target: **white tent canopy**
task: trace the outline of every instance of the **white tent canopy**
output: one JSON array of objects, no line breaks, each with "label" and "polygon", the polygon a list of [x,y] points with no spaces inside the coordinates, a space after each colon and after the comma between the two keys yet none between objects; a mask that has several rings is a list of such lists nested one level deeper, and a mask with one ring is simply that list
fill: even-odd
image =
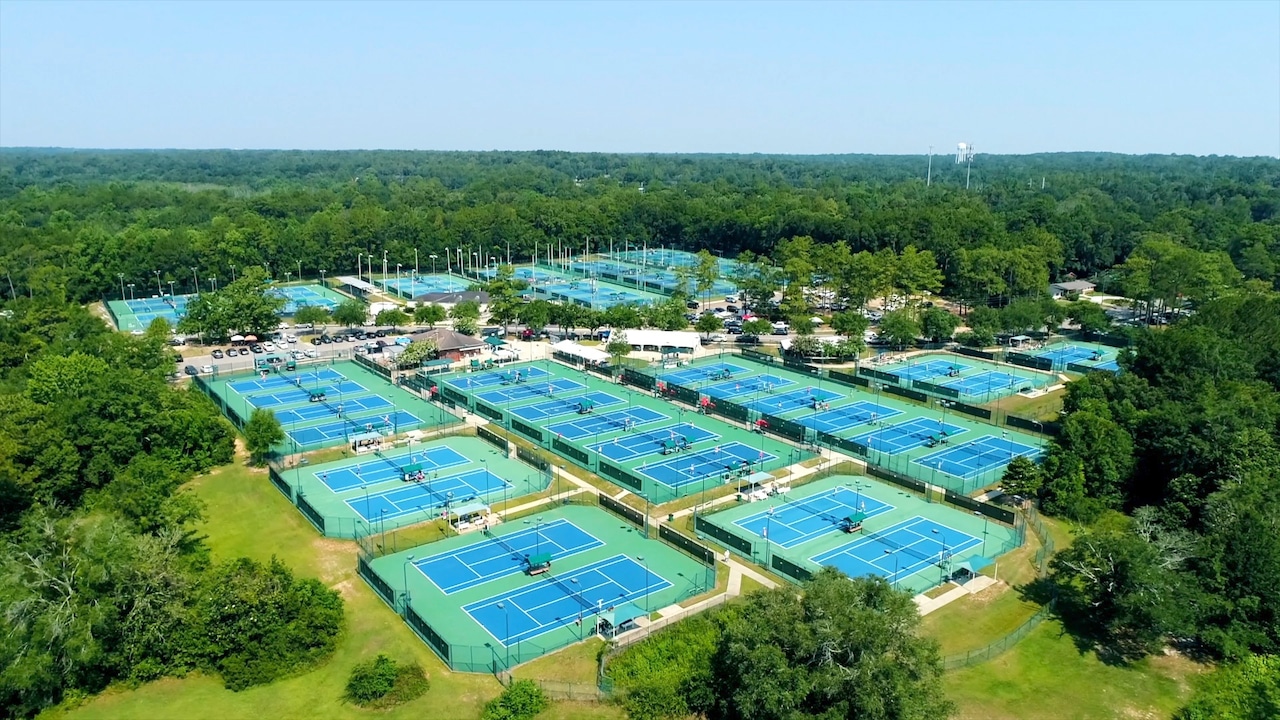
[{"label": "white tent canopy", "polygon": [[626,340],[634,347],[639,350],[650,350],[657,351],[663,348],[672,348],[683,349],[691,352],[700,346],[701,342],[697,333],[690,332],[631,329],[624,331]]},{"label": "white tent canopy", "polygon": [[552,345],[551,349],[556,352],[560,352],[593,363],[604,363],[610,359],[609,354],[596,348],[584,346],[570,340],[563,340]]}]

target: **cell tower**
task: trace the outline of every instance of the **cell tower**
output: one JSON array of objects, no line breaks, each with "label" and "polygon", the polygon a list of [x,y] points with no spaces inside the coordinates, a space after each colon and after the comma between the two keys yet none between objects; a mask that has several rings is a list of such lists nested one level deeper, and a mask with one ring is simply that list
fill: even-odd
[{"label": "cell tower", "polygon": [[956,164],[966,164],[966,190],[969,189],[969,182],[972,160],[975,154],[974,145],[962,142],[957,145],[956,159],[955,160]]}]

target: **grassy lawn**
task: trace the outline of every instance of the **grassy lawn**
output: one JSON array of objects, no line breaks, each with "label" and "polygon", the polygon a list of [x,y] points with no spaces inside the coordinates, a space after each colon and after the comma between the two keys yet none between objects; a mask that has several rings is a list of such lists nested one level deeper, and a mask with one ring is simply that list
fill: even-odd
[{"label": "grassy lawn", "polygon": [[766,586],[749,576],[743,575],[740,580],[740,596],[745,596],[761,590],[766,589]]},{"label": "grassy lawn", "polygon": [[[51,710],[44,717],[89,720],[98,718],[163,719],[207,718],[260,720],[265,717],[366,718],[370,713],[340,700],[351,666],[378,653],[420,662],[430,676],[431,690],[420,699],[377,715],[382,718],[449,719],[477,719],[484,702],[500,693],[500,685],[490,676],[451,673],[436,657],[355,574],[355,544],[321,538],[268,482],[264,473],[239,466],[224,467],[189,484],[207,505],[204,531],[216,560],[243,555],[264,561],[277,554],[300,575],[317,577],[343,594],[346,605],[347,626],[331,662],[304,675],[237,693],[224,689],[219,679],[199,676],[158,681],[133,690],[110,690],[73,711]],[[599,717],[587,709],[569,704],[546,717],[582,718]]]},{"label": "grassy lawn", "polygon": [[1188,698],[1192,678],[1203,671],[1203,667],[1179,656],[1153,657],[1127,667],[1107,666],[1092,653],[1081,653],[1056,621],[1046,621],[1010,650],[989,662],[947,674],[943,680],[948,696],[959,705],[956,717],[962,720],[1095,720],[1133,718],[1167,718]]}]

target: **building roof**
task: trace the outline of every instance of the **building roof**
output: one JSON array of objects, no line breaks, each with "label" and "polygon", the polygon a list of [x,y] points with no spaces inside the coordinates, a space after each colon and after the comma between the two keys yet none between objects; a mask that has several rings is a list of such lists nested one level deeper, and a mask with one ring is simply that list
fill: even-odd
[{"label": "building roof", "polygon": [[361,279],[351,276],[339,276],[336,279],[343,284],[365,292],[380,292],[379,288]]},{"label": "building roof", "polygon": [[701,345],[701,341],[697,333],[691,332],[652,330],[629,329],[625,331],[625,339],[633,346],[647,346],[689,348],[695,349]]},{"label": "building roof", "polygon": [[489,293],[482,291],[458,291],[456,292],[435,292],[427,293],[414,297],[414,302],[429,304],[455,304],[467,301],[474,301],[484,306],[489,303]]},{"label": "building roof", "polygon": [[1053,283],[1050,287],[1067,292],[1075,292],[1093,290],[1096,286],[1094,283],[1082,280],[1072,280],[1072,281]]},{"label": "building roof", "polygon": [[485,347],[484,341],[479,338],[456,332],[448,328],[434,328],[429,330],[413,334],[409,336],[412,341],[434,340],[438,349],[442,352],[460,350],[479,349]]}]

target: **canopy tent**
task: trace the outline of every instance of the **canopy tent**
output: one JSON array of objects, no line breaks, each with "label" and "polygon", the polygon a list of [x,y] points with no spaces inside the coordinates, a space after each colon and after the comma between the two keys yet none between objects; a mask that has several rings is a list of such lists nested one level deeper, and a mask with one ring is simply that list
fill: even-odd
[{"label": "canopy tent", "polygon": [[505,341],[498,337],[490,335],[492,336],[488,336],[483,340],[486,344],[494,348],[503,346],[507,344]]},{"label": "canopy tent", "polygon": [[570,340],[562,340],[552,345],[550,350],[575,357],[591,363],[602,363],[607,362],[610,358],[609,354],[596,348],[584,346]]},{"label": "canopy tent", "polygon": [[983,569],[991,565],[994,561],[990,558],[983,556],[972,556],[954,565],[957,571],[963,570],[972,575],[976,575]]},{"label": "canopy tent", "polygon": [[245,336],[238,334],[230,336],[230,342],[241,342],[245,340]]},{"label": "canopy tent", "polygon": [[611,626],[616,628],[631,620],[642,617],[646,617],[648,613],[645,609],[631,602],[625,602],[606,611],[600,614],[600,618]]},{"label": "canopy tent", "polygon": [[456,517],[460,518],[473,515],[482,514],[488,514],[490,509],[485,503],[475,500],[476,501],[465,502],[450,508],[449,513],[451,517]]},{"label": "canopy tent", "polygon": [[375,432],[370,432],[351,436],[350,440],[353,444],[364,441],[381,440],[383,436],[379,433]]}]

